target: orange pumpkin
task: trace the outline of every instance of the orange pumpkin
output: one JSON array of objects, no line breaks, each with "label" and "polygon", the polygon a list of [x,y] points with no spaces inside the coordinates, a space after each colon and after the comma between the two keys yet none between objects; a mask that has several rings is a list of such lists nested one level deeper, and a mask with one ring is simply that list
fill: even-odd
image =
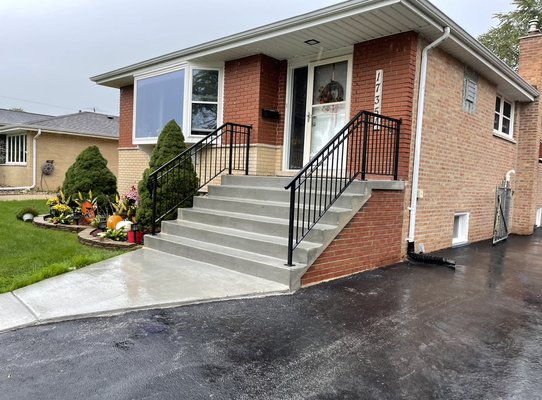
[{"label": "orange pumpkin", "polygon": [[114,230],[119,222],[123,221],[123,218],[118,215],[112,215],[108,217],[107,222],[107,227],[110,229]]}]

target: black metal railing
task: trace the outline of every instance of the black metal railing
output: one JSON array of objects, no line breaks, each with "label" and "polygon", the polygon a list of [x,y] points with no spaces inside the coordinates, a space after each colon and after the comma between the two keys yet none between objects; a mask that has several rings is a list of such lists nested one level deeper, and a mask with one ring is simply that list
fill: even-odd
[{"label": "black metal railing", "polygon": [[353,181],[359,177],[364,180],[369,176],[388,176],[397,181],[398,171],[399,140],[401,120],[391,118],[365,111],[361,111],[324,146],[301,170],[290,182],[285,188],[290,190],[290,200],[287,265],[293,266],[293,251]]},{"label": "black metal railing", "polygon": [[[153,172],[149,176],[149,184],[153,203],[152,208],[152,235],[156,233],[157,226],[164,218],[172,213],[183,204],[190,203],[190,199],[200,190],[224,172],[241,171],[248,175],[249,165],[250,133],[252,127],[233,123],[226,123]],[[193,193],[187,194],[180,191],[171,190],[171,182],[175,182],[190,170],[195,170],[198,180],[198,187]]]}]

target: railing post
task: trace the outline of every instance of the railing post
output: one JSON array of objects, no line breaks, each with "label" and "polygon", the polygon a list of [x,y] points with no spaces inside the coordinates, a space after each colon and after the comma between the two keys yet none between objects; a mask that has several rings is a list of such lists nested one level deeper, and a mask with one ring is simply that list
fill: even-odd
[{"label": "railing post", "polygon": [[395,135],[396,144],[395,149],[394,171],[394,180],[398,180],[399,155],[399,151],[400,145],[399,147],[400,141],[400,128],[402,123],[402,119],[400,119],[397,123]]},{"label": "railing post", "polygon": [[361,179],[364,180],[366,179],[367,163],[367,158],[368,136],[368,127],[369,129],[368,121],[369,115],[366,113],[364,113],[363,118],[363,137],[362,160],[362,164]]},{"label": "railing post", "polygon": [[155,175],[151,177],[150,185],[151,185],[152,209],[152,221],[151,234],[154,235],[156,234],[156,228],[157,200],[157,176]]},{"label": "railing post", "polygon": [[247,132],[246,147],[245,174],[246,175],[248,175],[249,171],[249,164],[250,144],[250,139],[251,127],[247,127]]},{"label": "railing post", "polygon": [[295,202],[295,193],[296,181],[292,181],[290,189],[290,205],[289,216],[288,239],[288,245],[287,266],[293,266],[293,244],[294,236],[293,238],[294,232],[294,216],[295,212],[294,208]]},{"label": "railing post", "polygon": [[232,173],[233,152],[233,140],[234,134],[233,125],[229,124],[227,126],[229,127],[230,131],[230,141],[229,146],[230,144],[229,153],[229,163],[228,172],[230,176]]}]

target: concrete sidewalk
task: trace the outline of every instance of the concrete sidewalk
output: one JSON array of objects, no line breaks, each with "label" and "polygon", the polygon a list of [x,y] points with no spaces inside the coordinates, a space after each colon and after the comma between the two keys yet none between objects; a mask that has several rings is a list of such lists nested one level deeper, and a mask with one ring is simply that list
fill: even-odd
[{"label": "concrete sidewalk", "polygon": [[16,328],[48,322],[73,319],[90,316],[117,314],[129,310],[156,308],[198,303],[221,299],[259,296],[288,291],[288,286],[191,260],[147,249],[140,249],[78,270],[54,277],[0,296],[0,332]]}]

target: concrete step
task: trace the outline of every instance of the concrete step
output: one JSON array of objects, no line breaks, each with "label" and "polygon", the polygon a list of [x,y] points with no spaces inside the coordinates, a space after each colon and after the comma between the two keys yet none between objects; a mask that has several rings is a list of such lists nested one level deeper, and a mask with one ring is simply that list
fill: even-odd
[{"label": "concrete step", "polygon": [[202,242],[187,238],[163,233],[153,236],[148,235],[145,239],[145,245],[152,249],[214,265],[265,279],[287,285],[292,289],[299,287],[299,282],[302,275],[307,268],[306,265],[298,264],[292,267],[286,266],[284,260],[281,259],[206,242]]},{"label": "concrete step", "polygon": [[[234,198],[214,196],[194,197],[194,208],[201,209],[209,209],[236,212],[242,211],[247,214],[265,216],[283,219],[288,219],[289,215],[290,207],[289,203],[266,201],[262,200]],[[327,224],[338,224],[350,215],[352,209],[348,208],[331,207],[322,217],[321,222]],[[312,202],[310,209],[306,207],[305,212],[308,214],[310,210],[314,216],[315,204]]]},{"label": "concrete step", "polygon": [[261,187],[269,187],[280,188],[284,190],[284,188],[292,179],[292,177],[261,176],[245,175],[223,175],[222,178],[222,185],[231,186],[238,186]]},{"label": "concrete step", "polygon": [[[177,221],[163,221],[160,235],[146,237],[145,244],[149,248],[229,269],[287,285],[292,289],[299,287],[301,276],[318,257],[369,198],[373,185],[366,182],[354,181],[293,252],[294,267],[286,267],[290,192],[283,187],[291,181],[291,177],[223,176],[220,186],[209,186],[208,195],[196,197],[193,208],[179,210]],[[322,189],[322,180],[307,189],[317,193],[316,188]],[[318,208],[322,197],[318,193],[314,198],[318,198]]]},{"label": "concrete step", "polygon": [[[235,227],[235,229],[285,238],[288,236],[288,220],[276,218],[217,210],[194,208],[179,209],[179,215],[178,219],[184,220],[222,227]],[[306,240],[317,243],[325,243],[333,236],[338,226],[320,223],[311,230]]]},{"label": "concrete step", "polygon": [[[183,237],[202,242],[213,243],[219,245],[257,253],[284,260],[287,260],[287,238],[262,234],[226,227],[221,227],[214,225],[209,225],[186,220],[177,220],[173,221],[167,221],[162,224],[162,233]],[[321,251],[322,244],[314,243],[307,241],[303,241],[294,251],[294,261],[297,263],[308,264],[312,263]]]},{"label": "concrete step", "polygon": [[[208,196],[213,197],[221,197],[236,198],[277,202],[280,202],[289,204],[290,198],[290,192],[282,188],[266,187],[255,187],[241,186],[225,185],[223,186],[209,186]],[[352,193],[351,191],[347,191],[334,202],[334,207],[351,209],[355,207],[358,202],[366,196],[365,191],[358,193]],[[327,196],[324,192],[322,195],[322,201],[325,201],[323,196]],[[332,196],[328,195],[328,199]]]},{"label": "concrete step", "polygon": [[[260,176],[242,175],[226,175],[222,177],[222,186],[265,187],[283,189],[290,183],[293,177]],[[318,177],[318,179],[314,178],[312,185],[313,188],[322,188],[320,187],[329,188],[326,190],[331,190],[331,183],[335,179]],[[346,191],[350,193],[363,193],[364,189],[368,183],[364,181],[354,180]]]}]

